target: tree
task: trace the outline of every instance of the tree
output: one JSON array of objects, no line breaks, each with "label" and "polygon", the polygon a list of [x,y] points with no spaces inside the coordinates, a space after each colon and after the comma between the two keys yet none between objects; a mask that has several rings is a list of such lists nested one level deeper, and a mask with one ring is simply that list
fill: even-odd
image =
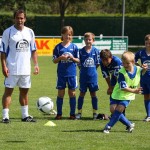
[{"label": "tree", "polygon": [[[65,12],[69,5],[70,4],[74,4],[75,5],[77,3],[81,2],[81,0],[58,0],[59,4],[60,15],[61,21],[61,29],[64,25],[65,21]],[[86,2],[88,0],[82,0],[82,2]]]},{"label": "tree", "polygon": [[69,2],[71,1],[68,0],[59,0],[59,8],[60,12],[61,24],[61,29],[64,25],[65,19],[65,12],[68,6],[69,6]]},{"label": "tree", "polygon": [[26,4],[32,1],[33,0],[9,0],[9,2],[8,4],[8,0],[1,0],[0,3],[0,9],[3,9],[8,12],[9,11],[13,11],[15,9],[21,8],[25,10],[26,10]]},{"label": "tree", "polygon": [[[16,6],[17,4],[16,8],[23,9],[26,11],[26,6],[27,0],[15,0]],[[30,0],[28,0],[28,1],[29,1]]]}]

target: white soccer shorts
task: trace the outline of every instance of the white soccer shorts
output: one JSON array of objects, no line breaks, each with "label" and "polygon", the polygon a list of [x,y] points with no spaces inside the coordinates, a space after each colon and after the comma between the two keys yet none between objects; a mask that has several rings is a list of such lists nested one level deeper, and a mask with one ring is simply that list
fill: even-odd
[{"label": "white soccer shorts", "polygon": [[17,86],[21,88],[30,88],[31,86],[31,79],[30,75],[10,75],[6,78],[5,79],[4,83],[5,87],[11,88],[15,88],[13,87]]}]

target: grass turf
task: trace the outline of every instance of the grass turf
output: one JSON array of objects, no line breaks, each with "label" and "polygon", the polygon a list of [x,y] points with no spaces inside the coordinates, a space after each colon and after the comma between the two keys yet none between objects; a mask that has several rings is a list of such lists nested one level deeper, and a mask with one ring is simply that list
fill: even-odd
[{"label": "grass turf", "polygon": [[[52,63],[52,57],[43,57],[39,57],[40,74],[36,76],[32,75],[32,87],[29,92],[29,113],[37,119],[37,123],[25,123],[21,122],[21,112],[19,103],[18,98],[18,88],[15,88],[13,93],[11,106],[10,107],[10,114],[11,124],[6,124],[0,123],[0,150],[16,150],[20,149],[25,150],[29,149],[32,150],[94,150],[117,150],[115,149],[124,150],[149,150],[150,146],[149,142],[150,136],[150,124],[142,121],[145,116],[145,112],[143,100],[143,95],[136,95],[136,100],[132,102],[129,106],[126,111],[126,115],[131,121],[135,123],[135,130],[131,133],[127,133],[124,126],[119,122],[112,128],[110,134],[106,134],[102,133],[102,130],[107,122],[108,121],[102,120],[92,120],[92,108],[91,104],[90,95],[88,91],[86,95],[83,110],[83,120],[68,120],[69,114],[69,104],[67,92],[66,88],[66,94],[64,99],[63,110],[63,120],[54,120],[55,116],[51,115],[45,115],[38,111],[36,107],[36,102],[39,97],[43,96],[47,96],[53,99],[55,105],[56,100],[57,92],[55,88],[56,84],[56,71],[57,65]],[[100,89],[97,94],[99,101],[99,108],[98,113],[104,113],[109,114],[109,97],[110,96],[106,95],[107,86],[104,79],[103,79],[99,68],[98,67],[99,79],[99,83]],[[1,80],[0,89],[0,97],[2,97],[4,89],[3,82],[4,77],[1,72],[0,76]],[[52,121],[57,125],[53,127],[43,125],[49,121]],[[79,88],[76,91],[77,98],[79,94]],[[2,106],[0,106],[0,110],[2,110]],[[56,110],[56,104],[55,107]]]}]

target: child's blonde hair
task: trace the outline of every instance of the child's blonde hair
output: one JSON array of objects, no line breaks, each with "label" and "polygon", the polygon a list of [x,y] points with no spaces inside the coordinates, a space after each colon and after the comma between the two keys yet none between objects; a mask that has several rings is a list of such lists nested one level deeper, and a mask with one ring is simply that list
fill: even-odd
[{"label": "child's blonde hair", "polygon": [[92,36],[93,42],[95,40],[95,36],[94,33],[90,32],[86,32],[84,35],[84,39],[90,36]]},{"label": "child's blonde hair", "polygon": [[[73,28],[70,26],[64,26],[61,31],[61,34],[65,34],[66,32],[70,32],[70,33],[73,37]],[[61,37],[62,42],[63,41],[63,37]]]},{"label": "child's blonde hair", "polygon": [[132,52],[128,51],[127,51],[123,53],[121,59],[123,60],[121,61],[126,61],[133,62],[134,64],[135,60],[135,56]]},{"label": "child's blonde hair", "polygon": [[150,40],[150,34],[147,34],[145,37],[145,41],[146,41]]}]

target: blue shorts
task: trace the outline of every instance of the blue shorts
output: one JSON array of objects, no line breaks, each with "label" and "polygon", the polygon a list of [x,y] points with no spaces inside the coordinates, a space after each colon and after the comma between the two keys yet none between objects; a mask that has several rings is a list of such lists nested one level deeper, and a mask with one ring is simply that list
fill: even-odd
[{"label": "blue shorts", "polygon": [[150,83],[148,82],[143,82],[145,83],[141,82],[140,83],[141,87],[143,88],[142,93],[143,94],[150,94]]},{"label": "blue shorts", "polygon": [[116,104],[117,105],[122,105],[126,108],[130,103],[130,100],[117,100],[110,97],[110,105]]},{"label": "blue shorts", "polygon": [[95,83],[80,83],[80,91],[83,93],[87,92],[87,90],[88,88],[90,92],[94,92],[99,90],[99,86],[98,86],[97,82]]},{"label": "blue shorts", "polygon": [[65,89],[66,87],[67,85],[69,89],[73,90],[77,88],[78,87],[77,82],[77,77],[76,76],[73,76],[69,77],[58,77],[57,80],[57,84],[56,89]]}]

